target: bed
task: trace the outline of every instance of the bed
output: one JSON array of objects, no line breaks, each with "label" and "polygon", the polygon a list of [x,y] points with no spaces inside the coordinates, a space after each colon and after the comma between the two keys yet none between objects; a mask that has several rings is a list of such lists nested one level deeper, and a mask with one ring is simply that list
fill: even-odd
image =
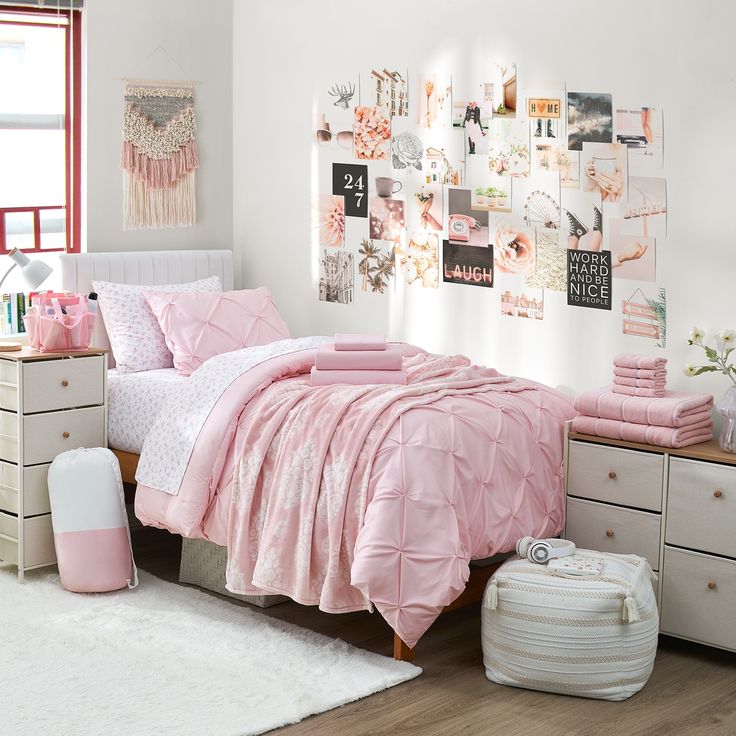
[{"label": "bed", "polygon": [[[410,379],[407,387],[309,387],[308,374],[318,348],[329,339],[309,336],[213,357],[186,379],[163,370],[120,376],[110,371],[110,441],[128,481],[137,473],[136,514],[145,523],[228,548],[228,588],[235,593],[280,595],[333,612],[378,609],[396,633],[394,656],[410,659],[413,646],[442,610],[477,597],[494,565],[482,565],[471,579],[469,562],[511,552],[520,535],[554,536],[563,528],[562,481],[563,423],[573,415],[569,399],[543,385],[500,375],[460,357],[429,356],[414,346],[402,345]],[[62,265],[65,289],[86,291],[94,278],[119,279],[126,283],[177,283],[218,273],[227,289],[232,282],[232,264],[226,252],[202,252],[65,256]],[[105,347],[105,332],[99,332],[95,343]]]},{"label": "bed", "polygon": [[[225,290],[232,289],[234,284],[232,251],[227,250],[190,250],[186,251],[158,251],[64,254],[60,255],[61,286],[63,290],[89,294],[94,280],[103,280],[126,284],[166,284],[185,283],[212,276],[219,276]],[[157,379],[135,378],[138,374],[130,374],[117,384],[120,391],[108,387],[108,398],[113,400],[113,405],[108,404],[114,423],[109,429],[108,444],[118,457],[125,483],[135,484],[135,473],[145,433],[146,421],[152,419],[152,413],[137,415],[131,408],[136,389],[144,387]],[[96,323],[92,337],[92,346],[109,349],[110,345],[104,323],[101,319]],[[110,372],[107,377],[116,380],[114,356],[110,350],[108,354]],[[172,368],[169,374],[176,374]]]}]

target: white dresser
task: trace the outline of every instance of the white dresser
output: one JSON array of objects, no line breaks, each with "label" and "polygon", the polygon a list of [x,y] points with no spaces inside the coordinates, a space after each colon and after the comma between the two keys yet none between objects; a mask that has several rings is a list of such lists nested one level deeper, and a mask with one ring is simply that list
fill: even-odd
[{"label": "white dresser", "polygon": [[0,561],[17,565],[19,580],[23,580],[24,571],[56,563],[47,484],[48,467],[57,454],[73,448],[106,446],[106,351],[93,349],[72,353],[42,353],[25,348],[18,352],[0,352]]},{"label": "white dresser", "polygon": [[567,519],[564,536],[581,547],[617,553],[633,553],[646,557],[658,575],[658,594],[662,633],[725,649],[736,651],[736,626],[733,622],[736,609],[736,456],[723,452],[715,441],[678,449],[666,448],[569,433],[566,437],[566,497]]}]

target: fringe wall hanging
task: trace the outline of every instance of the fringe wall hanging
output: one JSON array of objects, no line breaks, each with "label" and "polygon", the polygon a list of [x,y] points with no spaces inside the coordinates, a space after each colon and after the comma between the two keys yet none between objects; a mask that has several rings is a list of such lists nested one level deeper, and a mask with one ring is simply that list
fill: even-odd
[{"label": "fringe wall hanging", "polygon": [[193,85],[179,82],[128,80],[125,86],[125,106],[123,136],[122,164],[124,179],[124,229],[160,228],[192,225],[196,223],[195,170],[199,164],[195,137],[196,125],[193,95]]}]

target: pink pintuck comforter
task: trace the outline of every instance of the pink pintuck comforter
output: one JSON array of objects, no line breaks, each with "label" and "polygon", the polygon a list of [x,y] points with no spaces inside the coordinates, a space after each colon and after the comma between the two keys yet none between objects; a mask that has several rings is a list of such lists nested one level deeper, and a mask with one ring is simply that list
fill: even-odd
[{"label": "pink pintuck comforter", "polygon": [[160,490],[139,481],[135,512],[143,522],[190,536],[201,536],[228,547],[227,587],[234,592],[274,592],[334,612],[377,608],[406,643],[412,647],[440,612],[462,592],[469,575],[468,562],[512,549],[520,535],[550,536],[559,532],[563,524],[562,473],[563,422],[575,414],[568,399],[552,389],[469,364],[462,356],[435,358],[404,345],[407,386],[310,386],[307,374],[314,363],[315,348],[294,351],[293,346],[245,371],[226,388],[196,436],[182,479],[144,462],[145,453],[157,453],[155,438],[143,448],[143,475],[157,480]]}]

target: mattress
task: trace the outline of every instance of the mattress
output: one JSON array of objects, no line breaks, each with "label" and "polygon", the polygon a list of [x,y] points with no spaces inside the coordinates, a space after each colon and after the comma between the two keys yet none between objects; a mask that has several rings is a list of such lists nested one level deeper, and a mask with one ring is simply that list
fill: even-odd
[{"label": "mattress", "polygon": [[169,399],[188,378],[179,374],[174,367],[133,373],[120,373],[115,369],[108,370],[108,444],[110,448],[124,451],[140,455],[148,431],[159,412]]}]

